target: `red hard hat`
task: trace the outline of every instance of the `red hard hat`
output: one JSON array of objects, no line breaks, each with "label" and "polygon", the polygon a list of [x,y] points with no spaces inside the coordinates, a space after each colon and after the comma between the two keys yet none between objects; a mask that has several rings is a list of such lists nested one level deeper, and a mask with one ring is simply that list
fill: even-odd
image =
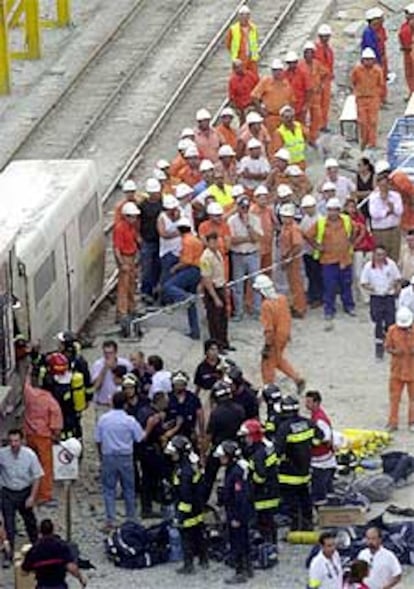
[{"label": "red hard hat", "polygon": [[67,357],[63,353],[55,352],[50,354],[47,358],[47,362],[49,370],[52,375],[61,375],[65,373],[68,369],[69,365]]},{"label": "red hard hat", "polygon": [[262,442],[264,434],[263,433],[263,428],[261,424],[258,419],[248,419],[242,424],[238,432],[238,436],[249,436],[253,442]]}]

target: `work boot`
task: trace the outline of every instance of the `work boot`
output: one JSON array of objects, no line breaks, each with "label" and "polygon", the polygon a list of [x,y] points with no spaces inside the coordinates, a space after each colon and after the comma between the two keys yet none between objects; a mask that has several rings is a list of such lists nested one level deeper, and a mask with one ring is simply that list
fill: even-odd
[{"label": "work boot", "polygon": [[234,575],[232,577],[225,579],[225,583],[230,585],[235,584],[242,584],[247,582],[247,576],[242,572],[238,572],[236,571]]},{"label": "work boot", "polygon": [[199,562],[200,568],[204,569],[208,569],[209,567],[209,561],[207,556],[204,556],[199,558]]},{"label": "work boot", "polygon": [[383,343],[377,343],[375,346],[375,355],[376,359],[381,360],[384,358],[384,347]]},{"label": "work boot", "polygon": [[245,574],[248,579],[250,579],[254,577],[254,571],[252,563],[249,557],[246,557],[243,562],[243,566]]},{"label": "work boot", "polygon": [[195,569],[193,563],[191,562],[184,562],[183,566],[176,570],[176,573],[179,574],[186,575],[190,575],[195,573]]}]

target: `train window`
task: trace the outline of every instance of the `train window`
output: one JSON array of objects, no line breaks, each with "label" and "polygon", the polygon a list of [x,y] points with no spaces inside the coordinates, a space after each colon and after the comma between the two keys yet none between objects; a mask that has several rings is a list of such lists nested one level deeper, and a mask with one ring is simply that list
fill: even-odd
[{"label": "train window", "polygon": [[35,301],[36,307],[42,299],[50,289],[52,285],[56,279],[56,273],[55,254],[53,251],[44,261],[40,267],[35,275],[34,280],[34,289]]},{"label": "train window", "polygon": [[81,245],[85,245],[89,235],[92,230],[97,224],[99,220],[99,215],[98,196],[96,192],[93,197],[84,207],[81,212],[79,216],[79,229]]}]

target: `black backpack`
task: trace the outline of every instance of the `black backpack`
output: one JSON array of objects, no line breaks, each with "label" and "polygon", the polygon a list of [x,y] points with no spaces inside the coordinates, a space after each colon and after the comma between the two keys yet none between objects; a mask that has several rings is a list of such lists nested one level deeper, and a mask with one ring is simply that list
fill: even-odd
[{"label": "black backpack", "polygon": [[147,529],[139,524],[132,522],[126,522],[109,534],[105,541],[105,547],[108,558],[118,567],[132,569],[137,569],[150,567],[168,561],[170,548],[169,547],[168,524],[164,522],[160,524]]}]

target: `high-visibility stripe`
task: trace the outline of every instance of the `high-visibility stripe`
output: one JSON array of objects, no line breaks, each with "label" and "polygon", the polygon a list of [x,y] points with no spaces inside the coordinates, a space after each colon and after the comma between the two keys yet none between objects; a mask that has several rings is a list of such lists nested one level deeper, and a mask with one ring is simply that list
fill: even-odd
[{"label": "high-visibility stripe", "polygon": [[270,467],[277,464],[278,461],[277,456],[275,453],[272,453],[271,455],[267,457],[265,461],[265,465],[266,467]]},{"label": "high-visibility stripe", "polygon": [[295,120],[294,125],[294,130],[289,129],[283,124],[278,127],[278,130],[282,138],[285,147],[288,151],[290,156],[289,164],[297,164],[305,160],[306,141],[301,124]]},{"label": "high-visibility stripe", "polygon": [[299,476],[301,475],[295,475],[279,474],[278,477],[279,482],[283,484],[296,485],[306,484],[310,481],[311,477],[311,474]]},{"label": "high-visibility stripe", "polygon": [[193,483],[198,483],[200,480],[202,475],[200,471],[198,471],[193,475],[192,480]]},{"label": "high-visibility stripe", "polygon": [[268,432],[274,432],[276,431],[276,427],[274,423],[270,422],[266,422],[265,425],[265,431]]},{"label": "high-visibility stripe", "polygon": [[[259,48],[258,33],[256,25],[250,22],[250,27],[248,35],[249,56],[252,61],[258,61],[259,57]],[[241,42],[241,26],[239,22],[236,22],[231,28],[232,34],[232,38],[230,51],[231,55],[233,61],[239,57],[239,53]]]},{"label": "high-visibility stripe", "polygon": [[280,502],[281,501],[277,498],[273,498],[275,499],[270,499],[260,500],[254,501],[254,508],[257,510],[265,510],[270,509],[277,508]]},{"label": "high-visibility stripe", "polygon": [[183,528],[188,528],[193,527],[203,522],[203,514],[200,514],[200,515],[189,518],[183,520],[182,524]]},{"label": "high-visibility stripe", "polygon": [[322,582],[316,579],[310,579],[308,584],[308,588],[311,589],[316,589],[321,586]]},{"label": "high-visibility stripe", "polygon": [[180,511],[184,513],[189,513],[191,512],[192,506],[190,503],[185,503],[187,502],[180,501],[177,507],[178,511]]},{"label": "high-visibility stripe", "polygon": [[292,433],[287,435],[286,441],[290,443],[298,443],[309,440],[309,439],[313,439],[315,435],[315,431],[312,427],[302,432],[296,433]]},{"label": "high-visibility stripe", "polygon": [[[316,223],[316,236],[315,240],[318,245],[322,244],[325,233],[327,221],[327,217],[319,217]],[[352,232],[352,222],[349,216],[345,214],[341,214],[340,217],[343,223],[346,235],[350,239]],[[315,249],[312,255],[315,260],[319,260],[321,253],[318,249]],[[352,253],[353,249],[351,245],[348,252]]]},{"label": "high-visibility stripe", "polygon": [[254,471],[252,478],[254,483],[262,484],[266,481],[266,477],[261,477],[255,472]]}]

